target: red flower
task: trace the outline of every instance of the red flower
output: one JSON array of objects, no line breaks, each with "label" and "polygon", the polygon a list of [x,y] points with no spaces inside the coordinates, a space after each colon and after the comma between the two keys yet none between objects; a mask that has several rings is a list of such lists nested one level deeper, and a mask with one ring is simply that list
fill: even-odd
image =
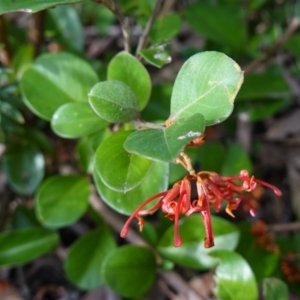
[{"label": "red flower", "polygon": [[[222,201],[228,201],[225,211],[234,218],[232,211],[238,208],[241,201],[246,201],[250,207],[250,214],[255,217],[255,211],[244,192],[252,192],[258,183],[272,189],[276,195],[281,196],[281,191],[274,186],[257,179],[253,176],[250,177],[248,171],[242,170],[238,176],[223,176],[213,172],[204,171],[186,176],[180,181],[174,184],[172,188],[167,191],[154,195],[142,203],[133,213],[124,226],[121,232],[121,238],[127,235],[129,225],[134,218],[138,218],[140,230],[142,232],[144,221],[142,215],[154,213],[159,207],[165,213],[167,218],[174,221],[174,246],[179,247],[182,242],[179,233],[179,218],[180,214],[188,216],[195,212],[199,212],[203,220],[206,233],[206,237],[204,241],[204,247],[207,248],[214,246],[214,240],[211,222],[210,208],[215,208],[216,212],[220,212],[222,205]],[[191,182],[195,182],[197,190],[197,199],[192,199],[191,188]],[[160,199],[151,209],[141,210],[148,204],[156,199]]]}]

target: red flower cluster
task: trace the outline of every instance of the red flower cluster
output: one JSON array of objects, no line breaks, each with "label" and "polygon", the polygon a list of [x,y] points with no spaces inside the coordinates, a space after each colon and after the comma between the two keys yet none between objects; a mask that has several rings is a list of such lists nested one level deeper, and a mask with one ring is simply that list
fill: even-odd
[{"label": "red flower cluster", "polygon": [[[223,176],[213,172],[203,171],[196,174],[187,175],[180,181],[174,184],[172,188],[164,192],[154,195],[142,203],[134,212],[125,224],[121,232],[121,237],[125,237],[128,232],[129,225],[134,218],[138,218],[140,231],[143,229],[144,219],[140,216],[153,213],[160,208],[170,220],[174,221],[174,246],[179,247],[182,242],[179,233],[179,218],[180,214],[188,216],[198,211],[202,217],[205,228],[206,236],[204,242],[205,249],[214,246],[214,239],[211,221],[210,208],[215,208],[216,212],[220,212],[223,201],[227,201],[226,212],[234,218],[232,211],[238,208],[241,201],[246,201],[250,208],[250,214],[255,217],[255,210],[244,193],[253,191],[258,183],[272,189],[276,195],[281,196],[281,191],[274,186],[257,179],[253,176],[250,177],[248,171],[242,170],[238,176]],[[197,192],[197,198],[193,200],[191,183],[195,181]],[[160,199],[151,209],[141,210],[148,204],[156,199]]]}]

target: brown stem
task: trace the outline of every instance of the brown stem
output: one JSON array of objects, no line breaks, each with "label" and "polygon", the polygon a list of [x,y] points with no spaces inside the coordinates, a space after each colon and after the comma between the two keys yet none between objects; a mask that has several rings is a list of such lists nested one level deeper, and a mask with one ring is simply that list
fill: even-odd
[{"label": "brown stem", "polygon": [[0,62],[5,66],[10,66],[12,58],[12,54],[10,46],[8,41],[6,27],[5,23],[4,18],[3,16],[0,16]]},{"label": "brown stem", "polygon": [[30,21],[28,36],[29,40],[34,46],[34,55],[36,56],[39,54],[40,48],[43,42],[44,34],[44,28],[46,15],[46,11],[44,10],[36,13],[32,14],[32,17]]},{"label": "brown stem", "polygon": [[159,14],[165,1],[166,0],[157,0],[157,1],[151,16],[148,21],[144,30],[139,40],[136,52],[136,56],[139,56],[139,51],[143,49],[146,43],[148,35],[155,20]]},{"label": "brown stem", "polygon": [[269,225],[268,227],[268,231],[277,232],[277,233],[284,232],[295,231],[299,231],[300,229],[300,222],[294,222],[290,223],[280,224]]},{"label": "brown stem", "polygon": [[[173,271],[164,271],[160,270],[159,273],[160,277],[170,286],[174,288],[178,293],[185,295],[187,299],[194,300],[208,300],[202,296],[198,293],[191,287],[184,280],[180,275]],[[103,219],[113,228],[117,231],[120,232],[124,224],[123,220],[121,220],[118,214],[113,211],[101,201],[94,191],[90,198],[90,204],[93,209],[102,216]],[[144,246],[151,248],[152,247],[148,244],[136,233],[133,230],[129,229],[126,239],[133,244]],[[156,257],[158,262],[162,262],[162,258],[156,253]]]},{"label": "brown stem", "polygon": [[119,22],[120,22],[124,40],[124,47],[125,51],[129,52],[131,51],[130,38],[130,26],[129,19],[122,14],[120,7],[117,1],[118,0],[93,0],[97,3],[99,3],[103,4],[115,15]]},{"label": "brown stem", "polygon": [[264,58],[255,60],[248,64],[244,69],[245,74],[248,74],[255,71],[265,63],[276,54],[276,53],[282,46],[294,33],[300,26],[300,18],[296,17],[294,17],[285,31],[282,35],[267,52]]}]

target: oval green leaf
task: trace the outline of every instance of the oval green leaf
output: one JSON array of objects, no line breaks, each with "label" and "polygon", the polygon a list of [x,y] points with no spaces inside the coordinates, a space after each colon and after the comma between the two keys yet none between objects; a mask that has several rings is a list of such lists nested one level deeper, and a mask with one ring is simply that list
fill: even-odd
[{"label": "oval green leaf", "polygon": [[59,240],[59,236],[56,232],[52,232],[42,228],[27,228],[25,229],[16,230],[12,231],[4,232],[0,234],[0,266],[6,266],[17,265],[29,262],[48,252],[52,251],[58,244]]},{"label": "oval green leaf", "polygon": [[4,13],[15,11],[22,11],[32,13],[61,4],[68,4],[80,2],[84,1],[82,0],[46,0],[48,1],[42,0],[25,0],[19,1],[5,0],[1,0],[0,5],[0,15]]},{"label": "oval green leaf", "polygon": [[70,5],[62,5],[48,10],[49,15],[47,17],[48,24],[50,23],[54,27],[48,28],[51,32],[51,40],[57,41],[60,44],[64,46],[73,50],[82,52],[84,45],[84,37],[83,26],[78,12],[75,7],[73,7]]},{"label": "oval green leaf", "polygon": [[258,300],[258,291],[256,282],[255,277],[250,267],[245,259],[240,255],[238,253],[226,250],[218,250],[211,253],[210,255],[214,257],[219,259],[219,263],[215,271],[215,278],[217,286],[214,292],[217,296],[223,300],[244,300],[246,295],[247,300]]},{"label": "oval green leaf", "polygon": [[76,138],[84,136],[98,131],[105,127],[110,123],[100,118],[92,109],[88,103],[68,103],[59,107],[54,114],[51,121],[51,126],[54,132],[58,135],[62,137],[69,138]]},{"label": "oval green leaf", "polygon": [[243,73],[237,63],[223,53],[211,51],[212,52],[204,52],[196,54],[189,58],[184,64],[180,70],[176,78],[172,94],[171,103],[171,114],[169,118],[171,121],[181,118],[186,118],[197,113],[201,113],[205,119],[206,125],[211,125],[219,123],[227,118],[231,113],[233,109],[233,103],[243,81]]},{"label": "oval green leaf", "polygon": [[134,93],[129,86],[124,83],[120,81],[114,80],[97,83],[89,93],[89,102],[94,111],[102,118],[108,121],[113,123],[130,121],[138,118],[139,114],[139,105],[136,97]]},{"label": "oval green leaf", "polygon": [[102,265],[101,272],[103,275],[108,286],[117,293],[125,297],[137,297],[141,296],[149,290],[154,283],[156,276],[156,262],[154,254],[150,249],[132,245],[128,245],[119,248],[112,252],[105,260]]},{"label": "oval green leaf", "polygon": [[21,86],[24,97],[25,104],[36,114],[40,117],[49,121],[56,110],[63,104],[71,102],[88,102],[88,91],[97,83],[98,79],[97,75],[88,63],[81,59],[71,54],[61,52],[57,53],[44,54],[37,59],[31,67],[26,70],[21,80]]},{"label": "oval green leaf", "polygon": [[49,178],[41,185],[35,198],[35,207],[38,218],[44,225],[55,228],[62,227],[73,223],[79,219],[86,210],[88,205],[88,199],[90,191],[89,184],[86,178],[81,176],[62,176],[58,175]]},{"label": "oval green leaf", "polygon": [[148,102],[150,96],[151,90],[151,80],[148,72],[141,62],[128,52],[123,51],[117,54],[110,62],[108,66],[107,75],[108,80],[117,80],[122,82],[128,85],[135,94],[137,99],[139,103],[140,111],[144,108]]},{"label": "oval green leaf", "polygon": [[132,131],[119,131],[101,143],[96,153],[95,160],[96,170],[100,176],[103,183],[113,190],[125,193],[133,189],[143,181],[148,174],[154,162],[138,155],[129,153],[124,149],[123,145],[126,139]]},{"label": "oval green leaf", "polygon": [[69,248],[64,266],[67,275],[71,282],[81,289],[88,290],[94,289],[104,284],[104,280],[100,271],[103,260],[116,248],[116,244],[115,240],[107,228],[99,228],[88,233],[79,239]]},{"label": "oval green leaf", "polygon": [[287,286],[283,281],[277,278],[265,278],[263,282],[263,295],[265,300],[288,300],[289,298],[289,294]]},{"label": "oval green leaf", "polygon": [[3,170],[7,177],[9,184],[14,191],[20,194],[25,195],[29,195],[33,194],[39,185],[43,178],[44,174],[45,165],[44,158],[42,154],[35,146],[29,145],[18,145],[6,151],[2,159],[2,164]]},{"label": "oval green leaf", "polygon": [[155,20],[155,21],[150,31],[149,36],[152,42],[153,43],[157,43],[170,40],[178,34],[180,30],[181,26],[181,20],[178,14],[172,13]]},{"label": "oval green leaf", "polygon": [[171,126],[167,127],[148,129],[146,129],[134,132],[127,138],[124,144],[124,147],[128,152],[137,154],[151,159],[166,162],[174,161],[178,157],[180,152],[189,142],[203,134],[205,127],[205,122],[203,116],[199,114],[195,114],[186,119],[180,119],[175,121]]},{"label": "oval green leaf", "polygon": [[222,4],[219,1],[213,4],[203,3],[204,2],[189,6],[184,10],[184,15],[192,29],[208,39],[228,47],[232,50],[238,52],[242,52],[244,49],[246,44],[247,36],[246,28],[244,18],[244,12],[234,5],[230,5],[230,3]]},{"label": "oval green leaf", "polygon": [[139,54],[149,63],[159,68],[163,67],[166,64],[170,63],[172,60],[171,56],[170,56],[169,52],[164,49],[164,46],[158,45],[153,45],[155,46],[151,46],[150,48],[139,51]]},{"label": "oval green leaf", "polygon": [[166,190],[168,185],[168,178],[169,168],[168,164],[156,162],[151,169],[148,175],[143,182],[134,189],[126,193],[126,194],[109,189],[101,180],[101,179],[97,172],[94,171],[94,179],[98,193],[99,193],[103,201],[107,203],[108,205],[121,214],[130,215],[137,207],[139,205],[148,198],[158,193]]},{"label": "oval green leaf", "polygon": [[190,217],[182,219],[180,225],[180,235],[183,242],[181,246],[177,248],[173,246],[174,232],[174,226],[172,225],[165,233],[159,242],[157,248],[160,253],[166,258],[184,266],[202,270],[206,270],[212,268],[217,265],[217,260],[211,257],[210,253],[218,249],[234,250],[237,245],[239,238],[239,233],[236,227],[231,223],[219,217],[213,216],[212,219],[212,224],[215,240],[215,246],[212,248],[204,249],[205,228],[201,216],[198,214]]}]

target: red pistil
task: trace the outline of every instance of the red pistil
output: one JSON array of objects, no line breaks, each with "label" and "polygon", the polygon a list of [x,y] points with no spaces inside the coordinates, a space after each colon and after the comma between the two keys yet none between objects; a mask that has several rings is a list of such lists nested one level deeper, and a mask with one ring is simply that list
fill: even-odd
[{"label": "red pistil", "polygon": [[[255,210],[244,192],[248,193],[254,190],[258,183],[273,190],[276,195],[281,196],[281,191],[274,186],[265,182],[249,176],[248,171],[242,170],[239,176],[223,176],[213,172],[203,171],[193,175],[186,176],[180,181],[174,184],[172,188],[167,191],[156,194],[145,201],[140,205],[128,219],[123,228],[120,235],[124,238],[128,232],[129,225],[134,218],[138,219],[141,231],[143,227],[144,220],[141,216],[146,214],[153,213],[160,208],[167,218],[174,221],[174,246],[178,247],[182,244],[182,240],[179,234],[179,220],[180,214],[188,216],[196,212],[200,213],[204,224],[206,235],[204,242],[204,247],[207,248],[214,246],[214,239],[211,219],[210,208],[214,207],[218,213],[222,206],[222,200],[227,201],[226,212],[234,218],[232,211],[238,208],[241,201],[245,201],[250,207],[249,211],[252,216],[255,216]],[[191,199],[191,182],[196,181],[198,200]],[[159,198],[161,199],[150,209],[142,210],[147,204]]]}]

